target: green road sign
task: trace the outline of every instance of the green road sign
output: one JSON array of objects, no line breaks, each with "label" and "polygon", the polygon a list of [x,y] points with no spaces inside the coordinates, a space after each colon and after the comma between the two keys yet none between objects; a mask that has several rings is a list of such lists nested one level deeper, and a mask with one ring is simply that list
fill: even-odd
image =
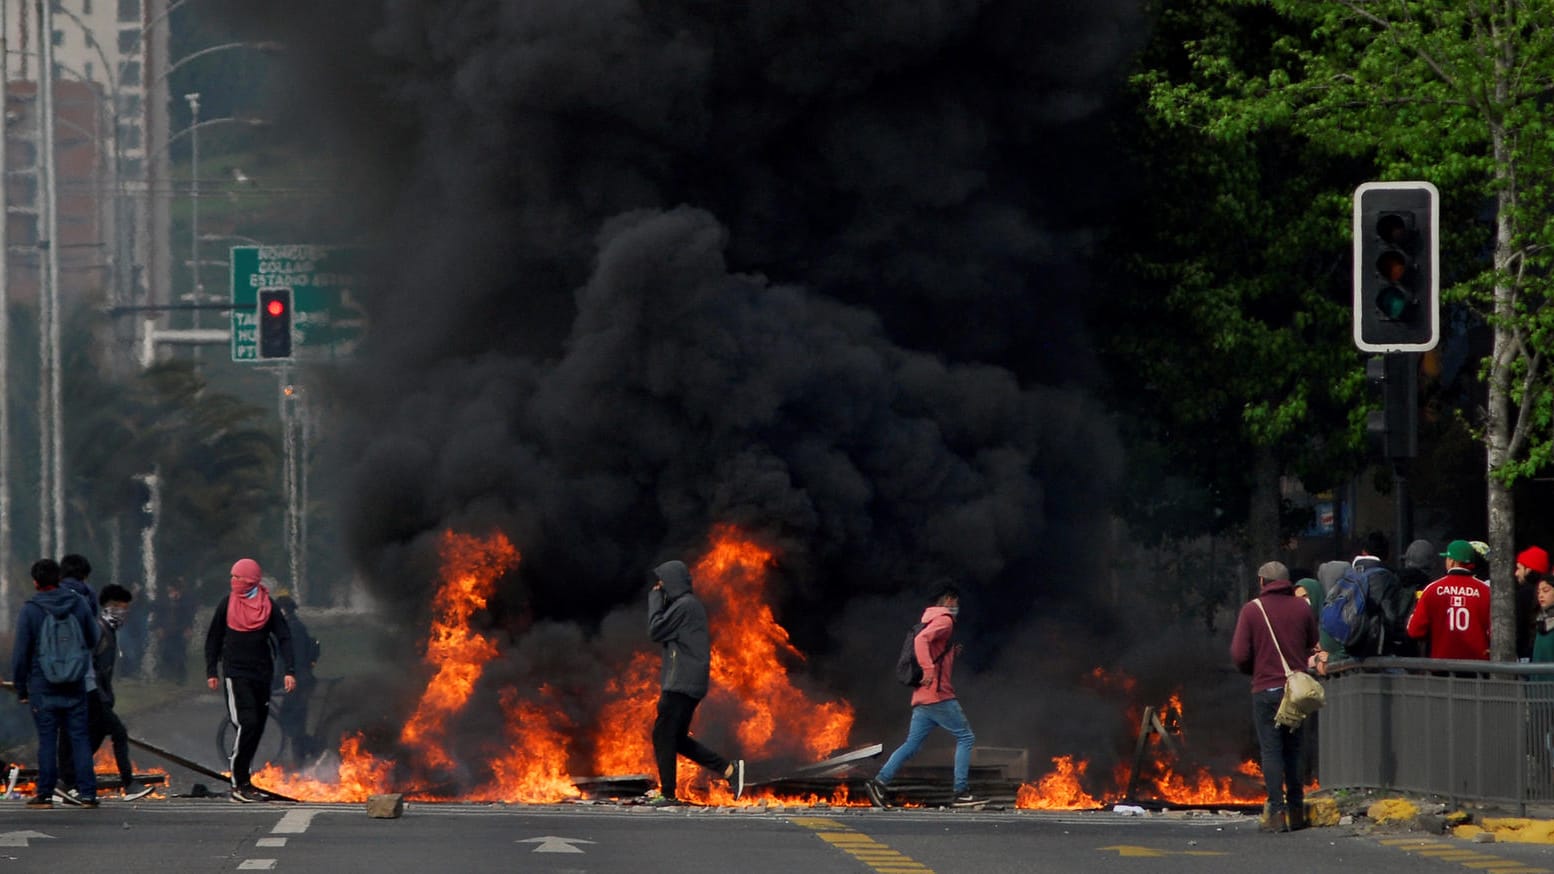
[{"label": "green road sign", "polygon": [[292,289],[292,361],[329,361],[351,357],[365,332],[366,316],[360,300],[359,248],[305,245],[239,246],[231,247],[231,354],[235,363],[283,360],[259,358],[257,309],[260,289],[283,288]]}]

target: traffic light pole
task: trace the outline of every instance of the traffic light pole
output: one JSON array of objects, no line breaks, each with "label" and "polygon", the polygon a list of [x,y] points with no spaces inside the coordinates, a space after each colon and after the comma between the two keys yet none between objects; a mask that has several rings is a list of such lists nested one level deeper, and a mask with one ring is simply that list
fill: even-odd
[{"label": "traffic light pole", "polygon": [[1396,554],[1401,564],[1401,558],[1408,545],[1413,539],[1413,530],[1412,507],[1408,482],[1410,460],[1396,457],[1392,462],[1395,496],[1396,532]]},{"label": "traffic light pole", "polygon": [[1384,396],[1386,431],[1385,444],[1387,456],[1391,463],[1394,485],[1396,536],[1395,546],[1399,557],[1412,540],[1412,507],[1409,489],[1410,461],[1417,456],[1418,405],[1417,380],[1420,352],[1392,352],[1384,354],[1386,375]]}]

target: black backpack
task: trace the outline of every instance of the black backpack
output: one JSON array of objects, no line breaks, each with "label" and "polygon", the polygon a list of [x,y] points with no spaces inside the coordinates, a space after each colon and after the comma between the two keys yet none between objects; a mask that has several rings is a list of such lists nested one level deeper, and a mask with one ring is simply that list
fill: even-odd
[{"label": "black backpack", "polygon": [[[914,688],[922,686],[923,674],[915,654],[915,642],[917,637],[927,625],[920,621],[910,629],[903,642],[895,667],[895,674],[898,681],[903,685]],[[932,659],[936,664],[950,648],[947,643],[945,649]]]},{"label": "black backpack", "polygon": [[915,655],[915,642],[917,635],[925,628],[925,623],[918,622],[910,629],[902,645],[895,667],[896,678],[903,685],[915,688],[921,685],[922,679],[922,671]]}]

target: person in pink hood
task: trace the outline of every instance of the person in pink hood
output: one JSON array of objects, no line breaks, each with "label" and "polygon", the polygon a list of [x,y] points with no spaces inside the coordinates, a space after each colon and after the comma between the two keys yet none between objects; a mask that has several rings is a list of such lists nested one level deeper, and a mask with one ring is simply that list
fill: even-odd
[{"label": "person in pink hood", "polygon": [[915,656],[922,671],[922,679],[911,696],[912,715],[906,740],[891,755],[875,777],[864,785],[872,803],[878,807],[889,807],[889,784],[903,765],[916,754],[929,733],[936,727],[942,728],[956,737],[954,764],[954,807],[980,807],[987,799],[974,796],[969,790],[969,767],[975,736],[955,694],[951,677],[955,657],[961,647],[952,641],[955,621],[959,611],[960,592],[953,583],[944,583],[921,616],[922,627],[914,641]]},{"label": "person in pink hood", "polygon": [[[215,609],[205,642],[207,685],[212,690],[224,687],[229,719],[237,731],[230,757],[233,802],[268,801],[267,794],[250,784],[252,760],[260,742],[268,713],[274,667],[273,653],[280,653],[284,667],[283,690],[290,694],[296,687],[295,659],[289,626],[263,583],[259,563],[247,557],[236,562],[231,568],[231,591]],[[225,682],[218,678],[218,665]]]}]

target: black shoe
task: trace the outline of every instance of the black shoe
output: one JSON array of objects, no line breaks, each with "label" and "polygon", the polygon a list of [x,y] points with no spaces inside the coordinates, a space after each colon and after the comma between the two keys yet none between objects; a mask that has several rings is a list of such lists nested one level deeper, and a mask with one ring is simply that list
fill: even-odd
[{"label": "black shoe", "polygon": [[683,802],[672,796],[666,796],[656,792],[654,795],[648,796],[644,803],[648,806],[657,808],[682,806]]},{"label": "black shoe", "polygon": [[239,803],[261,803],[267,801],[263,792],[250,785],[246,785],[241,787],[235,787],[231,792],[231,801]]},{"label": "black shoe", "polygon": [[956,794],[952,802],[951,806],[957,808],[977,808],[987,805],[988,799],[974,795],[968,791]]},{"label": "black shoe", "polygon": [[39,795],[29,799],[25,805],[28,808],[43,809],[51,809],[54,805],[51,797]]},{"label": "black shoe", "polygon": [[734,799],[738,800],[742,798],[745,786],[745,772],[746,768],[744,759],[738,759],[731,763],[730,770],[726,776]]},{"label": "black shoe", "polygon": [[[56,787],[53,794],[54,800],[59,801],[71,806],[84,806],[86,802],[76,789],[63,790]],[[93,806],[95,806],[95,800],[93,800]]]},{"label": "black shoe", "polygon": [[891,806],[886,796],[886,786],[871,777],[865,781],[865,790],[870,800],[872,806],[879,808],[890,808]]},{"label": "black shoe", "polygon": [[153,787],[142,784],[132,779],[123,782],[121,800],[126,801],[134,801],[144,797],[154,791]]}]

